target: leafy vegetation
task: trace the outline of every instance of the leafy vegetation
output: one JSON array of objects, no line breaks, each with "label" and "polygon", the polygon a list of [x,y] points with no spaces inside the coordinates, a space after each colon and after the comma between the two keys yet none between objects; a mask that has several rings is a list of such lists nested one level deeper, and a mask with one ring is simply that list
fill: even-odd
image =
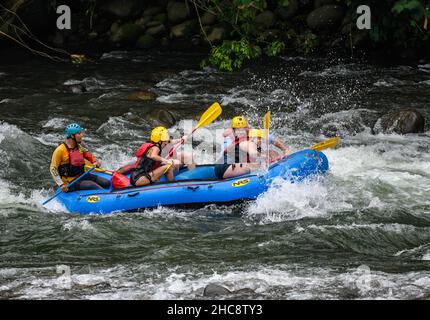
[{"label": "leafy vegetation", "polygon": [[[230,39],[212,48],[209,58],[204,61],[202,65],[212,65],[222,70],[230,71],[241,67],[245,61],[264,55],[275,56],[283,53],[287,48],[306,54],[313,52],[321,43],[318,32],[311,33],[303,19],[301,23],[292,19],[288,21],[278,20],[276,28],[280,30],[281,37],[273,39],[264,32],[256,22],[257,15],[267,9],[272,10],[277,7],[289,8],[291,0],[234,0],[230,1],[216,0],[194,0],[200,9],[216,14],[220,23],[229,27],[230,33]],[[361,5],[367,5],[371,8],[372,16],[372,27],[369,32],[370,48],[389,46],[396,47],[421,48],[429,39],[430,35],[428,23],[430,19],[429,3],[423,0],[336,0],[337,4],[343,6],[353,20],[357,18],[356,8]],[[305,0],[299,0],[300,6],[312,10],[313,1]],[[339,36],[335,32],[334,37]]]}]

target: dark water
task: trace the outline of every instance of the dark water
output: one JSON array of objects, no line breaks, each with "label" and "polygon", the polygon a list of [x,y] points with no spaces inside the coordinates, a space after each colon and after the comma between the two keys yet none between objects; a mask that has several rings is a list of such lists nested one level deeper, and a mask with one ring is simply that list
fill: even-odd
[{"label": "dark water", "polygon": [[[381,66],[333,60],[284,57],[230,74],[209,70],[197,70],[200,54],[151,54],[112,52],[106,54],[95,64],[76,66],[57,64],[35,59],[2,59],[0,66],[0,298],[27,299],[37,298],[142,299],[202,298],[203,288],[210,283],[222,284],[231,289],[252,288],[256,293],[239,298],[292,299],[361,299],[365,298],[398,299],[422,298],[430,295],[430,131],[427,123],[426,133],[401,136],[394,134],[372,135],[371,131],[380,116],[392,110],[414,107],[430,120],[430,64],[426,62],[411,65]],[[299,185],[285,183],[261,196],[256,202],[240,206],[222,207],[210,206],[197,210],[178,210],[162,208],[136,213],[83,216],[67,213],[55,200],[45,208],[39,205],[53,190],[48,168],[53,149],[61,139],[64,125],[72,121],[80,123],[88,129],[87,140],[107,169],[114,169],[132,160],[135,149],[145,139],[152,125],[147,115],[157,108],[169,109],[180,122],[171,130],[180,129],[183,120],[195,120],[213,101],[219,101],[224,109],[223,115],[209,129],[219,129],[228,125],[228,118],[242,112],[249,118],[251,126],[261,126],[261,120],[268,107],[272,110],[273,132],[295,150],[309,146],[336,132],[342,136],[342,145],[335,150],[326,150],[332,170],[324,177]],[[127,100],[128,93],[147,88],[160,96],[154,102],[133,102]],[[88,92],[70,93],[71,86],[85,86]],[[196,155],[201,164],[209,160],[203,155]]]}]

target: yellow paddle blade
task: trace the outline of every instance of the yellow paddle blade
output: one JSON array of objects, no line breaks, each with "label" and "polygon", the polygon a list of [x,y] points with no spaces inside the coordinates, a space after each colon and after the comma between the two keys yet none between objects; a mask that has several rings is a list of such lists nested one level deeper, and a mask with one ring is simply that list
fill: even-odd
[{"label": "yellow paddle blade", "polygon": [[334,137],[319,143],[311,147],[311,149],[318,151],[320,151],[324,150],[328,148],[332,148],[339,144],[340,140],[340,137]]},{"label": "yellow paddle blade", "polygon": [[196,129],[206,126],[213,122],[222,112],[222,109],[219,103],[215,102],[209,107],[201,117],[199,122],[195,128]]},{"label": "yellow paddle blade", "polygon": [[265,114],[264,119],[264,128],[266,131],[269,130],[270,126],[271,118],[271,112],[269,111]]}]

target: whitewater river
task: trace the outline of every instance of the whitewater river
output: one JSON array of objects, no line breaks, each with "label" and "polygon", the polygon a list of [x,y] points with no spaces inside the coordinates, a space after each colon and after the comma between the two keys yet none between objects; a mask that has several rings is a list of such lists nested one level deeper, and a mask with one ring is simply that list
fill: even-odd
[{"label": "whitewater river", "polygon": [[[205,286],[211,283],[223,285],[232,290],[247,288],[255,291],[223,298],[288,299],[416,299],[430,296],[430,67],[429,61],[410,65],[373,65],[366,63],[293,57],[280,57],[264,64],[259,63],[231,74],[196,67],[203,56],[198,54],[152,54],[112,52],[104,54],[95,64],[76,66],[52,63],[34,58],[17,59],[7,56],[0,61],[0,299],[202,299]],[[285,183],[279,188],[271,190],[252,203],[227,207],[211,205],[201,209],[180,210],[161,208],[141,212],[83,216],[68,213],[55,200],[45,208],[39,204],[52,193],[53,184],[48,169],[52,152],[63,137],[64,125],[76,121],[88,129],[86,140],[107,169],[115,169],[133,159],[134,150],[147,138],[151,125],[147,115],[159,108],[170,111],[179,121],[172,129],[180,129],[183,120],[195,120],[215,100],[223,106],[223,115],[208,128],[217,129],[227,126],[232,116],[243,112],[253,127],[260,126],[268,107],[272,112],[272,132],[294,150],[308,147],[335,133],[342,137],[341,146],[325,151],[330,163],[330,171],[326,176],[300,185]],[[402,108],[416,108],[427,118],[426,131],[423,135],[371,134],[376,122],[383,114]],[[158,94],[157,101],[137,102],[126,100],[129,93],[145,89]],[[86,93],[72,93],[72,87],[86,87]],[[203,155],[196,155],[200,163],[208,161]]]}]

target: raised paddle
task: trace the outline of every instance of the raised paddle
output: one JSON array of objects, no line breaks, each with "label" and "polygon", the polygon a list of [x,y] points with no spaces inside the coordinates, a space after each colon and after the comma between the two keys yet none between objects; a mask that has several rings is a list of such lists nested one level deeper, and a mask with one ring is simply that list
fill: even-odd
[{"label": "raised paddle", "polygon": [[[200,128],[208,125],[214,121],[222,112],[222,109],[219,103],[215,102],[207,109],[201,117],[197,125],[187,137],[188,138],[192,136],[196,130]],[[170,150],[168,157],[171,157],[176,149],[180,146],[185,142],[185,138],[181,138],[181,140],[177,145],[176,143],[175,147]]]},{"label": "raised paddle", "polygon": [[264,121],[264,130],[266,145],[266,167],[268,167],[270,162],[269,145],[269,134],[271,119],[271,112],[269,111],[265,114],[264,118],[263,123]]},{"label": "raised paddle", "polygon": [[316,151],[321,151],[330,148],[332,148],[339,144],[340,140],[340,137],[335,137],[321,142],[311,147],[310,149],[312,149]]},{"label": "raised paddle", "polygon": [[[69,188],[84,177],[95,169],[97,168],[93,167],[78,177],[76,178],[66,186]],[[47,204],[49,202],[55,198],[60,194],[63,192],[61,190],[58,192],[53,196],[48,199],[44,202],[42,204],[43,206]]]}]

